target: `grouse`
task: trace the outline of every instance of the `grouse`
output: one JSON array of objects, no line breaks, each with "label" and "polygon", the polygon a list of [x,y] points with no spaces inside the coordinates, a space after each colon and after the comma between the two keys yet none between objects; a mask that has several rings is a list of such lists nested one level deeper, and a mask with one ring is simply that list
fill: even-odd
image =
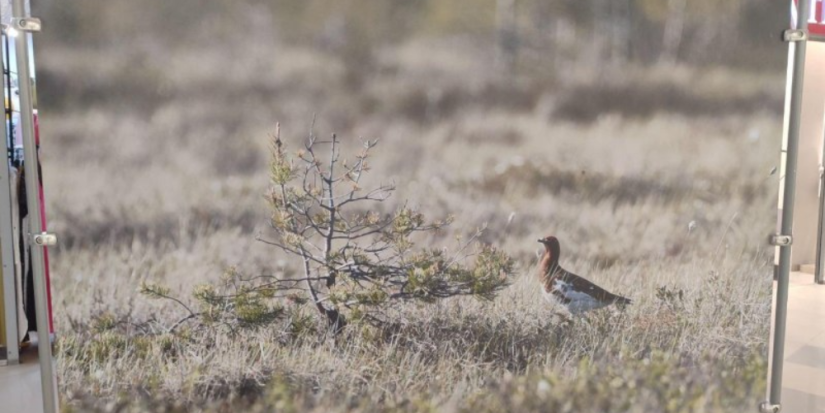
[{"label": "grouse", "polygon": [[548,301],[558,303],[565,307],[573,315],[615,304],[620,307],[630,304],[631,300],[611,293],[583,278],[564,269],[559,265],[560,249],[560,244],[557,238],[553,236],[548,236],[537,241],[546,247],[539,266],[539,278],[541,282],[544,296]]}]

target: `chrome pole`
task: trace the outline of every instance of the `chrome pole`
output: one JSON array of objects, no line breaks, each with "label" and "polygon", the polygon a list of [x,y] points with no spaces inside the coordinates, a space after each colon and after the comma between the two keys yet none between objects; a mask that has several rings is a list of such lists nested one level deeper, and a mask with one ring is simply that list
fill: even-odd
[{"label": "chrome pole", "polygon": [[784,357],[789,281],[791,258],[794,204],[796,184],[801,114],[808,23],[811,1],[802,0],[797,3],[797,17],[794,30],[786,31],[784,36],[793,52],[793,66],[791,74],[791,89],[789,99],[787,153],[780,231],[773,239],[773,243],[779,247],[779,260],[777,272],[773,345],[771,364],[769,398],[768,404],[762,404],[762,411],[778,412],[781,405],[782,381]]},{"label": "chrome pole", "polygon": [[820,166],[819,177],[819,211],[818,218],[816,259],[815,262],[815,282],[818,284],[825,284],[825,268],[822,267],[825,265],[825,238],[823,237],[825,230],[825,170],[821,164]]},{"label": "chrome pole", "polygon": [[[57,392],[57,384],[51,348],[47,285],[46,287],[44,252],[42,244],[36,241],[43,233],[40,215],[41,208],[39,194],[39,176],[33,114],[33,106],[32,77],[29,52],[30,41],[28,32],[19,27],[20,32],[15,40],[15,51],[18,75],[21,126],[24,150],[25,185],[29,219],[28,231],[25,235],[31,244],[31,254],[33,274],[39,362],[40,366],[44,413],[58,413]],[[13,20],[12,24],[28,17],[27,0],[13,0],[12,6]]]}]

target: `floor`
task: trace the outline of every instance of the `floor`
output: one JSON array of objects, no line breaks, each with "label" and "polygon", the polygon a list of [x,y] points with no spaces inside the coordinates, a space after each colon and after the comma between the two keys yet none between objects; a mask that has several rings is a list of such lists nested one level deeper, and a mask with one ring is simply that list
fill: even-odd
[{"label": "floor", "polygon": [[41,388],[40,373],[36,345],[21,351],[21,363],[17,365],[5,366],[0,366],[0,412],[12,412],[41,413],[43,409],[41,398],[42,392]]},{"label": "floor", "polygon": [[825,285],[814,284],[813,275],[795,272],[790,275],[790,282],[783,376],[783,387],[781,408],[782,413],[825,413]]}]

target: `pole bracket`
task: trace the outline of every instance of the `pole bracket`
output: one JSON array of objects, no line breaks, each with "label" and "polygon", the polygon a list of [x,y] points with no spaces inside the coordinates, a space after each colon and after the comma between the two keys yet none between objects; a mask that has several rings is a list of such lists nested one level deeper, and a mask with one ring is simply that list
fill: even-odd
[{"label": "pole bracket", "polygon": [[781,406],[777,404],[772,404],[769,402],[765,401],[759,404],[759,412],[762,413],[779,413],[781,409]]},{"label": "pole bracket", "polygon": [[23,17],[21,18],[11,18],[10,26],[20,31],[25,32],[40,32],[42,26],[40,18],[28,17]]},{"label": "pole bracket", "polygon": [[793,237],[791,235],[773,234],[769,236],[769,244],[775,246],[784,247],[792,245],[793,241]]},{"label": "pole bracket", "polygon": [[804,41],[808,40],[808,30],[791,29],[783,31],[782,39],[786,42],[797,42]]},{"label": "pole bracket", "polygon": [[46,232],[42,232],[42,233],[34,235],[32,239],[34,244],[45,247],[46,246],[52,246],[57,245],[58,238],[56,234]]}]

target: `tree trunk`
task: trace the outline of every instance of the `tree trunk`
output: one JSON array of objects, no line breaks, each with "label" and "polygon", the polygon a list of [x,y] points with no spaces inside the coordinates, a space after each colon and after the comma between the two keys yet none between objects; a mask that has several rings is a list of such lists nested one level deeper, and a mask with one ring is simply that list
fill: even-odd
[{"label": "tree trunk", "polygon": [[631,9],[630,0],[612,0],[610,3],[610,15],[609,20],[611,24],[610,52],[611,64],[615,66],[621,66],[629,60],[630,56],[630,37],[632,25],[631,24]]},{"label": "tree trunk", "polygon": [[660,62],[670,64],[677,63],[679,50],[682,42],[686,15],[685,16],[687,0],[668,0],[668,13],[666,17],[663,38],[662,52],[660,56]]},{"label": "tree trunk", "polygon": [[518,52],[519,44],[519,40],[516,19],[516,0],[497,0],[496,5],[496,38],[497,42],[496,59],[496,63],[499,73],[508,77],[512,75],[514,70]]},{"label": "tree trunk", "polygon": [[343,331],[347,324],[345,316],[336,309],[324,309],[324,314],[327,318],[329,330],[332,332],[334,337],[338,337]]}]

